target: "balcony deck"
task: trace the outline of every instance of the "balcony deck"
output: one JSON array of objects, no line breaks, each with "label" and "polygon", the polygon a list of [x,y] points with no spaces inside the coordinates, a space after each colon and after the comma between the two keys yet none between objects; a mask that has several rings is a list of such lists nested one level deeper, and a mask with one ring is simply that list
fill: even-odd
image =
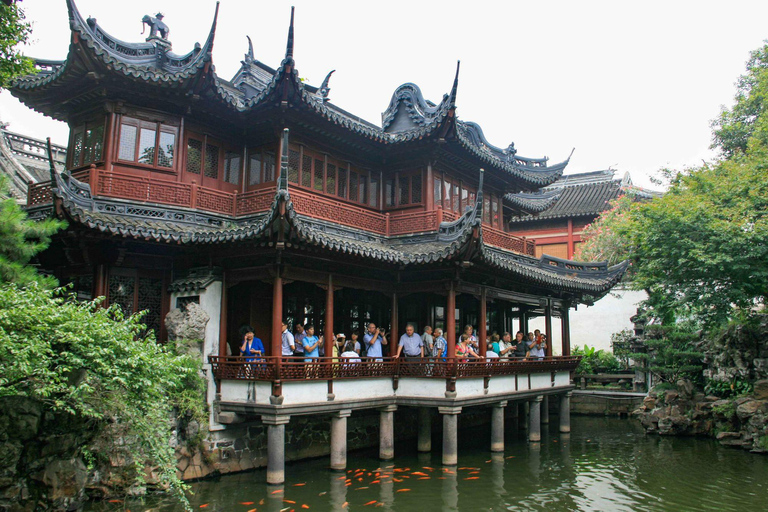
[{"label": "balcony deck", "polygon": [[385,358],[381,360],[365,359],[360,362],[349,362],[332,358],[320,358],[310,364],[295,358],[265,357],[259,361],[249,362],[243,357],[210,356],[209,360],[220,398],[220,410],[243,414],[279,414],[297,415],[321,414],[343,409],[355,410],[393,405],[428,407],[461,407],[485,405],[506,400],[522,400],[541,395],[560,394],[571,390],[570,373],[578,365],[579,357],[548,357],[541,360],[510,360],[498,359],[463,361],[458,360]]},{"label": "balcony deck", "polygon": [[[90,186],[92,198],[111,199],[202,211],[239,219],[268,211],[272,205],[277,188],[275,183],[266,185],[256,190],[243,193],[222,191],[192,183],[188,183],[91,167],[72,171],[72,177]],[[377,209],[349,203],[296,186],[290,188],[291,199],[296,212],[305,216],[359,229],[385,237],[396,237],[437,231],[441,223],[455,220],[459,216],[452,211],[411,209],[383,212]],[[484,224],[484,242],[489,245],[515,252],[530,255],[534,254],[534,242]],[[46,181],[28,186],[27,207],[32,208],[50,204],[52,200],[52,182]]]}]

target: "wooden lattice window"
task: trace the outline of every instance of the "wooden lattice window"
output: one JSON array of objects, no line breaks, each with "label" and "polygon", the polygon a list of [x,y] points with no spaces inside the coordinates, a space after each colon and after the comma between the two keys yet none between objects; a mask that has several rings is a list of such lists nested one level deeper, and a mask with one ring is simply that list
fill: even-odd
[{"label": "wooden lattice window", "polygon": [[196,174],[200,174],[202,166],[203,142],[195,138],[189,137],[187,143],[186,168],[186,172]]},{"label": "wooden lattice window", "polygon": [[326,168],[326,185],[325,189],[326,193],[331,194],[336,194],[336,165],[328,161]]},{"label": "wooden lattice window", "polygon": [[289,182],[299,184],[300,151],[299,150],[289,149],[288,161],[287,178]]},{"label": "wooden lattice window", "polygon": [[398,200],[398,205],[418,204],[422,202],[423,193],[422,180],[422,174],[420,170],[415,172],[399,173],[397,177],[398,192],[397,196]]},{"label": "wooden lattice window", "polygon": [[100,118],[80,125],[73,129],[70,167],[78,167],[102,160],[102,156],[104,141],[104,119]]},{"label": "wooden lattice window", "polygon": [[224,180],[231,184],[237,185],[240,181],[241,157],[240,153],[232,151],[225,151],[224,170]]},{"label": "wooden lattice window", "polygon": [[251,186],[272,182],[275,178],[275,152],[262,148],[249,150],[248,155],[248,185]]},{"label": "wooden lattice window", "polygon": [[310,188],[311,186],[312,171],[312,167],[313,157],[305,154],[302,158],[301,182],[300,184],[305,187]]},{"label": "wooden lattice window", "polygon": [[205,147],[204,162],[204,174],[206,178],[218,179],[219,173],[219,146],[211,143],[206,143]]},{"label": "wooden lattice window", "polygon": [[340,165],[339,169],[338,180],[338,196],[342,198],[347,198],[347,171],[346,167],[341,167]]},{"label": "wooden lattice window", "polygon": [[108,300],[110,304],[118,304],[126,316],[142,311],[147,311],[142,321],[149,329],[153,329],[159,338],[162,325],[162,319],[165,311],[163,306],[166,302],[162,274],[158,272],[129,269],[111,269],[108,284]]},{"label": "wooden lattice window", "polygon": [[358,188],[359,174],[355,171],[350,171],[349,196],[349,201],[358,201],[358,195],[359,191]]},{"label": "wooden lattice window", "polygon": [[379,207],[379,186],[380,180],[371,173],[370,180],[370,187],[368,204],[372,207],[377,208]]},{"label": "wooden lattice window", "polygon": [[321,192],[323,191],[324,175],[324,160],[319,159],[315,158],[314,179],[314,189]]}]

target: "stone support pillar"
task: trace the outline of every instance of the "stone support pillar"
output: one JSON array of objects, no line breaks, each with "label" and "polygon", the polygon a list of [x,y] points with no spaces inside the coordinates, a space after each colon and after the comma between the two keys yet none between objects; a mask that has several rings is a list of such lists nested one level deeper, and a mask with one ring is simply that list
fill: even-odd
[{"label": "stone support pillar", "polygon": [[449,360],[455,358],[456,340],[456,320],[455,316],[456,302],[456,294],[453,281],[452,280],[448,291],[446,311],[446,339],[448,344],[447,351],[447,356]]},{"label": "stone support pillar", "polygon": [[420,407],[418,410],[418,452],[431,452],[431,418],[430,409],[426,407]]},{"label": "stone support pillar", "polygon": [[570,433],[571,429],[570,424],[570,399],[572,395],[572,392],[568,392],[560,395],[559,426],[559,431],[562,433]]},{"label": "stone support pillar", "polygon": [[530,401],[526,401],[521,404],[522,406],[522,418],[521,425],[523,429],[527,431],[529,429],[530,417]]},{"label": "stone support pillar", "polygon": [[226,278],[226,272],[224,270],[222,280],[222,287],[220,305],[220,314],[219,337],[218,355],[222,357],[227,356],[227,344],[228,346],[227,333],[228,322],[227,315],[227,308],[228,294]]},{"label": "stone support pillar", "polygon": [[380,409],[380,429],[379,433],[380,439],[380,448],[379,457],[383,460],[390,460],[394,458],[394,412],[398,407],[394,405],[390,405]]},{"label": "stone support pillar", "polygon": [[504,426],[504,418],[505,408],[507,404],[506,400],[493,405],[492,409],[491,426],[491,452],[503,452],[505,448],[504,435],[505,431]]},{"label": "stone support pillar", "polygon": [[457,465],[458,439],[458,416],[463,408],[460,407],[439,407],[438,409],[443,418],[443,438],[442,465]]},{"label": "stone support pillar", "polygon": [[549,424],[549,395],[544,395],[542,400],[541,415],[541,424]]},{"label": "stone support pillar", "polygon": [[284,469],[285,461],[285,426],[289,421],[290,416],[262,416],[263,423],[267,425],[267,483],[277,485],[284,483],[285,479],[285,473]]},{"label": "stone support pillar", "polygon": [[351,414],[351,410],[342,410],[333,414],[331,418],[331,426],[330,467],[334,470],[345,470],[347,463],[347,419]]},{"label": "stone support pillar", "polygon": [[538,396],[530,401],[529,428],[528,440],[532,442],[541,442],[541,405],[543,398],[542,396]]}]

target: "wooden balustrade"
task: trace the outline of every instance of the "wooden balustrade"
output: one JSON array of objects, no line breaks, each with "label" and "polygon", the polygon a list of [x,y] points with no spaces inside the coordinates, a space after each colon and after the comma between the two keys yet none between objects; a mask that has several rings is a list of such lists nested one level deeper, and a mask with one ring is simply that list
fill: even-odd
[{"label": "wooden balustrade", "polygon": [[304,380],[308,378],[328,380],[337,379],[353,379],[377,377],[403,378],[407,377],[430,378],[457,378],[488,377],[529,373],[543,373],[555,371],[572,371],[577,367],[581,358],[577,356],[553,356],[540,359],[506,359],[502,358],[469,360],[434,358],[364,358],[359,362],[354,362],[341,358],[321,357],[306,363],[303,358],[269,356],[255,359],[238,356],[209,356],[214,378],[219,381],[229,380],[270,381],[277,379],[278,373],[281,381]]},{"label": "wooden balustrade", "polygon": [[[191,183],[183,183],[93,168],[73,172],[73,177],[90,185],[94,196],[171,205],[209,211],[226,215],[239,216],[252,214],[268,210],[274,199],[276,187],[269,187],[241,194],[225,192]],[[310,191],[295,188],[290,191],[294,208],[297,212],[307,216],[360,229],[387,236],[394,236],[435,231],[441,222],[450,222],[458,219],[458,214],[450,210],[382,213],[314,193]],[[484,224],[483,229],[485,242],[496,247],[524,254],[534,255],[534,243]],[[50,181],[29,185],[27,202],[28,206],[36,206],[50,203],[52,186]]]}]

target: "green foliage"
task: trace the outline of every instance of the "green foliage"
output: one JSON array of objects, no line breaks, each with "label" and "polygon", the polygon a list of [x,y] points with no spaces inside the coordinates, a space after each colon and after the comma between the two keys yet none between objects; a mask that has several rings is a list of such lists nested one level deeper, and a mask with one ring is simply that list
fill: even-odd
[{"label": "green foliage", "polygon": [[66,225],[63,221],[48,219],[38,222],[29,220],[25,212],[14,200],[9,197],[8,186],[8,178],[0,175],[0,284],[10,282],[26,285],[32,282],[40,282],[50,286],[54,284],[53,279],[41,276],[36,272],[35,268],[28,265],[31,259],[49,245],[51,236],[57,231]]},{"label": "green foliage", "polygon": [[630,360],[632,352],[630,341],[634,334],[633,330],[626,329],[611,335],[611,345],[613,354],[625,369],[630,368]]},{"label": "green foliage", "polygon": [[720,149],[725,158],[730,158],[739,153],[746,153],[751,140],[756,134],[762,138],[766,133],[758,133],[766,128],[764,114],[768,106],[766,102],[768,98],[768,44],[750,53],[746,66],[747,73],[741,76],[737,83],[737,92],[734,106],[730,109],[722,109],[719,117],[712,123],[713,133],[713,141],[712,148]]},{"label": "green foliage", "polygon": [[10,6],[0,1],[0,88],[6,88],[13,77],[33,73],[34,69],[32,61],[20,53],[18,46],[27,43],[31,32],[30,24],[25,21],[24,11],[14,2]]},{"label": "green foliage", "polygon": [[631,268],[628,278],[633,288],[648,291],[649,297],[646,303],[650,312],[667,324],[680,319],[692,320],[707,328],[725,323],[738,310],[751,311],[756,304],[764,303],[768,287],[768,197],[768,111],[763,106],[768,87],[768,45],[753,54],[747,73],[741,80],[735,106],[724,114],[716,129],[716,140],[726,159],[679,172],[665,171],[671,179],[669,191],[662,197],[648,202],[633,203],[628,199],[620,199],[587,230],[581,256],[589,259],[630,260]]},{"label": "green foliage", "polygon": [[617,373],[624,369],[622,365],[614,355],[602,349],[598,350],[594,347],[585,346],[582,348],[578,346],[573,347],[572,352],[572,356],[581,356],[582,358],[579,365],[574,372],[577,374]]},{"label": "green foliage", "polygon": [[734,402],[730,401],[724,404],[713,406],[712,410],[716,414],[726,418],[731,418],[735,415],[736,411],[736,406]]},{"label": "green foliage", "polygon": [[156,343],[151,329],[147,336],[139,314],[124,319],[120,307],[100,308],[97,301],[81,303],[57,290],[46,289],[33,282],[24,288],[11,284],[0,285],[0,396],[23,396],[39,400],[48,410],[90,420],[98,428],[119,424],[138,475],[144,475],[143,464],[160,465],[162,482],[183,499],[184,486],[176,474],[174,452],[169,443],[172,413],[201,418],[204,412],[201,400],[202,379],[199,375],[200,362],[191,357],[177,355]]},{"label": "green foliage", "polygon": [[753,384],[744,380],[736,378],[731,381],[717,380],[708,379],[704,388],[705,393],[723,398],[729,398],[745,394],[751,393],[753,389]]},{"label": "green foliage", "polygon": [[705,355],[696,349],[698,334],[688,326],[674,324],[670,326],[649,326],[645,332],[647,353],[632,353],[632,359],[642,368],[654,374],[657,379],[663,382],[676,383],[679,378],[688,379],[695,383],[700,383],[702,379],[703,361]]}]

